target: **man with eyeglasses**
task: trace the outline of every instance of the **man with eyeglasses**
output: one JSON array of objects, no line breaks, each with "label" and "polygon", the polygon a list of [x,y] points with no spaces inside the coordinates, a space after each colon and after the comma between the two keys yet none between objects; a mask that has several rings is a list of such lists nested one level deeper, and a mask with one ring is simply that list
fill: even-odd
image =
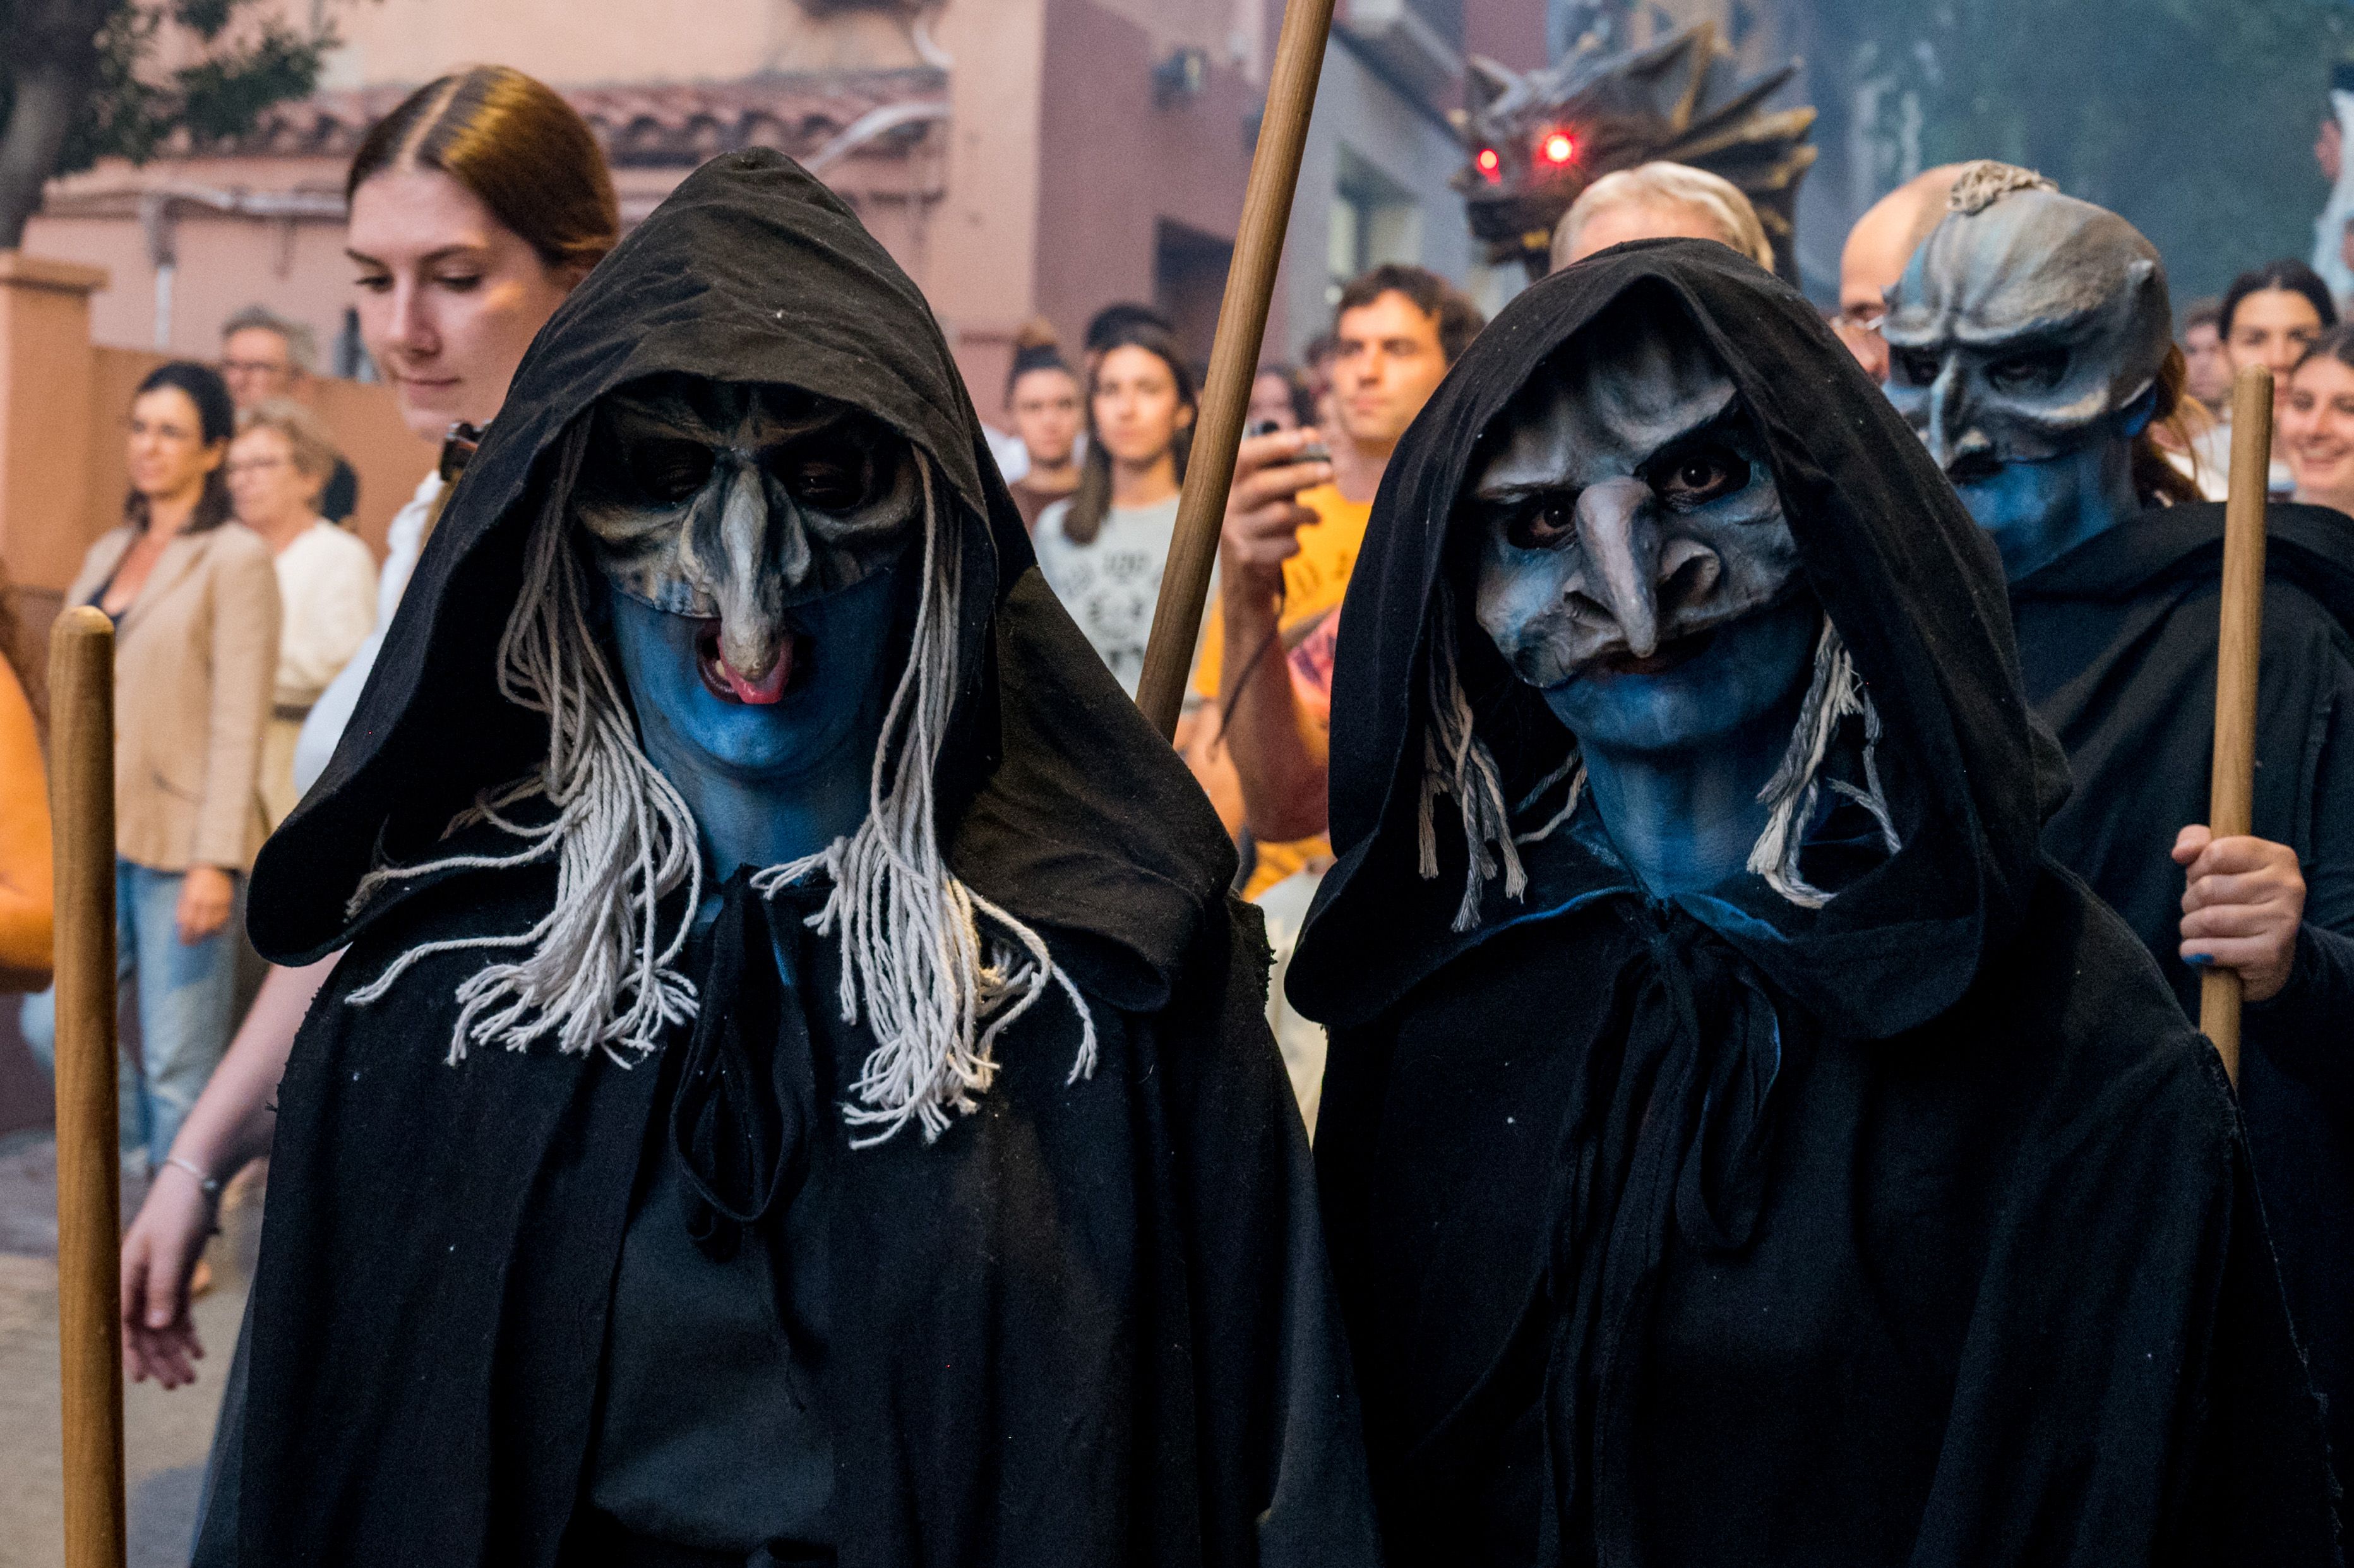
[{"label": "man with eyeglasses", "polygon": [[[223,323],[220,370],[239,414],[274,398],[290,397],[307,402],[304,387],[315,361],[315,340],[310,328],[257,303],[237,313]],[[338,454],[333,471],[318,501],[319,514],[339,525],[347,525],[356,508],[359,480],[348,462]]]},{"label": "man with eyeglasses", "polygon": [[1889,351],[1880,331],[1886,310],[1885,291],[1899,281],[1916,249],[1945,215],[1946,199],[1963,165],[1948,164],[1925,171],[1880,199],[1853,226],[1843,248],[1840,260],[1840,311],[1831,323],[1838,336],[1875,380],[1885,383],[1889,373]]}]

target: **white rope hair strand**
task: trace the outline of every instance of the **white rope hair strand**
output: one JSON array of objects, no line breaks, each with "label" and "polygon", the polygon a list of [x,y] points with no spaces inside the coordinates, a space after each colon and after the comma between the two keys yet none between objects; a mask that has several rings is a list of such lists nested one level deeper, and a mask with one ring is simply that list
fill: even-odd
[{"label": "white rope hair strand", "polygon": [[1427,674],[1427,717],[1424,733],[1425,764],[1419,807],[1419,871],[1426,880],[1438,875],[1434,806],[1441,794],[1455,798],[1462,824],[1468,863],[1464,894],[1452,925],[1456,931],[1468,931],[1477,925],[1485,884],[1501,869],[1506,896],[1518,900],[1524,894],[1527,879],[1511,827],[1499,769],[1489,748],[1475,732],[1475,718],[1458,673],[1452,592],[1443,581],[1435,591]]},{"label": "white rope hair strand", "polygon": [[[525,932],[428,942],[410,948],[348,1000],[356,1006],[376,1002],[414,965],[429,955],[461,950],[525,950],[521,959],[490,963],[456,988],[460,1012],[447,1058],[455,1065],[475,1044],[522,1050],[552,1034],[563,1054],[584,1054],[599,1047],[624,1065],[654,1053],[665,1030],[695,1015],[694,987],[674,967],[701,896],[702,871],[696,828],[684,800],[641,751],[629,705],[588,623],[580,565],[571,546],[568,510],[588,434],[579,423],[563,440],[556,480],[528,543],[523,589],[498,647],[497,686],[507,701],[547,717],[550,752],[537,773],[486,795],[446,831],[485,821],[525,842],[512,856],[462,855],[373,870],[354,894],[354,911],[390,883],[448,870],[523,865],[555,856],[558,885],[551,911]],[[550,821],[534,827],[510,821],[504,808],[540,796],[555,810]],[[682,915],[667,936],[660,930],[659,903],[682,885],[689,889]]]},{"label": "white rope hair strand", "polygon": [[[825,902],[806,922],[821,934],[838,935],[842,947],[841,1016],[846,1023],[864,1019],[877,1042],[863,1064],[843,1117],[850,1127],[874,1129],[851,1141],[854,1149],[881,1143],[914,1122],[928,1143],[951,1125],[949,1113],[970,1114],[996,1076],[995,1041],[1035,1004],[1050,980],[1062,989],[1080,1022],[1081,1039],[1067,1082],[1092,1075],[1097,1059],[1095,1023],[1085,1000],[1033,928],[964,885],[946,868],[935,819],[934,776],[957,696],[957,629],[961,588],[960,553],[942,533],[929,465],[920,463],[925,509],[921,588],[908,662],[890,702],[870,776],[869,810],[858,829],[810,856],[758,872],[751,885],[763,895],[820,875],[831,881]],[[1006,939],[985,943],[979,922],[985,916]]]},{"label": "white rope hair strand", "polygon": [[[1884,846],[1893,855],[1901,846],[1877,769],[1876,753],[1882,725],[1851,657],[1827,615],[1817,640],[1809,685],[1786,755],[1757,799],[1768,808],[1768,820],[1747,859],[1747,867],[1787,900],[1806,908],[1821,908],[1832,895],[1806,880],[1798,863],[1823,784],[1863,806],[1879,826]],[[1840,723],[1859,715],[1865,721],[1864,787],[1819,777]]]}]

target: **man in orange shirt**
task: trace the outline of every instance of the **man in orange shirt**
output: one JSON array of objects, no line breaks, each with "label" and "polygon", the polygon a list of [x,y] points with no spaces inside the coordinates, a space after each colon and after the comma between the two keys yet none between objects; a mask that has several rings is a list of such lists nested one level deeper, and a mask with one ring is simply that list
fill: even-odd
[{"label": "man in orange shirt", "polygon": [[[1452,364],[1485,323],[1471,301],[1440,277],[1421,268],[1385,264],[1350,283],[1339,302],[1331,368],[1336,429],[1278,433],[1247,440],[1241,446],[1222,536],[1219,603],[1196,672],[1197,691],[1217,701],[1257,859],[1246,890],[1254,896],[1299,870],[1317,868],[1331,856],[1325,837],[1325,747],[1333,635],[1340,608],[1389,454]],[[1330,461],[1301,461],[1310,447],[1330,441]]]}]

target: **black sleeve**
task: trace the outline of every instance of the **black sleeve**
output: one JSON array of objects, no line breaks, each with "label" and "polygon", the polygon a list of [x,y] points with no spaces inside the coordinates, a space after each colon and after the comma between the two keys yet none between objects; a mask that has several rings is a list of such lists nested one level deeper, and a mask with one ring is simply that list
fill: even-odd
[{"label": "black sleeve", "polygon": [[[1193,1227],[1192,1286],[1202,1324],[1192,1349],[1206,1420],[1197,1446],[1220,1478],[1207,1489],[1214,1502],[1204,1520],[1201,1561],[1270,1568],[1376,1568],[1381,1559],[1347,1343],[1333,1295],[1305,1127],[1265,1016],[1268,954],[1258,912],[1230,897],[1224,936],[1230,948],[1202,965],[1195,1028],[1216,1033],[1165,1058]],[[1247,1499],[1247,1517],[1234,1513],[1224,1499]]]},{"label": "black sleeve", "polygon": [[2347,733],[2354,719],[2354,668],[2341,662],[2315,782],[2311,847],[2301,866],[2306,884],[2306,902],[2289,982],[2278,996],[2248,1011],[2256,1035],[2283,1069],[2323,1093],[2341,1114],[2354,1110],[2354,1043],[2344,1026],[2354,1014],[2354,736]]},{"label": "black sleeve", "polygon": [[322,493],[319,504],[320,514],[329,521],[340,524],[346,523],[356,511],[358,497],[358,479],[355,471],[347,461],[339,457],[333,473]]}]

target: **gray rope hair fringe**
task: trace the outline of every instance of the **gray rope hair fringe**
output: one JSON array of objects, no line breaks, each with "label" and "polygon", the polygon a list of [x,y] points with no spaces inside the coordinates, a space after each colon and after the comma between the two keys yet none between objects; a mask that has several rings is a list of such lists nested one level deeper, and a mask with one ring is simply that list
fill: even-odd
[{"label": "gray rope hair fringe", "polygon": [[[963,883],[946,868],[934,822],[934,774],[956,695],[955,641],[961,552],[943,546],[933,520],[933,481],[926,465],[924,580],[908,664],[893,696],[870,774],[869,811],[856,831],[807,857],[758,873],[752,885],[764,895],[822,874],[832,882],[828,897],[807,924],[843,941],[841,1017],[857,1022],[862,1004],[877,1043],[864,1062],[845,1118],[850,1126],[878,1128],[852,1146],[881,1143],[915,1120],[928,1143],[949,1127],[949,1111],[970,1115],[995,1077],[995,1040],[1035,1003],[1050,979],[1062,989],[1079,1019],[1082,1038],[1066,1083],[1092,1075],[1097,1056],[1094,1021],[1086,1001],[1034,929]],[[984,949],[977,916],[985,915],[1012,939]]]},{"label": "gray rope hair fringe", "polygon": [[[1424,768],[1419,807],[1419,873],[1426,880],[1438,876],[1435,805],[1442,795],[1457,800],[1468,852],[1466,885],[1452,927],[1460,933],[1476,927],[1486,885],[1502,870],[1506,897],[1522,898],[1527,880],[1516,846],[1545,839],[1573,815],[1583,794],[1586,774],[1576,749],[1508,812],[1493,756],[1474,732],[1472,709],[1458,680],[1452,593],[1443,582],[1435,595],[1427,681]],[[1805,829],[1811,822],[1823,784],[1863,807],[1873,818],[1892,856],[1901,846],[1876,763],[1882,724],[1851,657],[1826,615],[1815,648],[1810,681],[1788,748],[1758,799],[1768,807],[1768,821],[1747,860],[1747,867],[1790,904],[1819,909],[1833,896],[1805,880],[1799,866]],[[1860,716],[1864,724],[1863,785],[1820,778],[1823,765],[1840,722]],[[1543,825],[1517,834],[1510,827],[1565,778],[1570,783],[1564,803]]]},{"label": "gray rope hair fringe", "polygon": [[[360,881],[346,911],[355,916],[381,888],[449,869],[513,867],[556,858],[558,890],[548,914],[525,932],[440,940],[412,947],[348,1001],[355,1006],[378,1001],[418,961],[460,949],[524,950],[522,959],[489,963],[457,988],[461,1008],[447,1055],[453,1066],[477,1044],[521,1051],[551,1035],[567,1055],[601,1049],[622,1064],[652,1054],[666,1028],[695,1017],[694,987],[674,968],[701,895],[702,868],[695,825],[684,800],[640,750],[630,708],[588,627],[580,575],[568,544],[567,505],[588,439],[585,420],[564,438],[557,477],[527,546],[524,587],[500,641],[496,678],[502,696],[548,719],[549,756],[537,772],[482,799],[451,821],[448,832],[485,821],[525,843],[513,854],[451,856],[406,866],[379,865]],[[658,930],[657,904],[683,883],[691,888],[684,913],[667,937]],[[511,821],[504,809],[543,796],[556,813],[537,827]]]},{"label": "gray rope hair fringe", "polygon": [[[355,1006],[378,1001],[417,961],[450,950],[526,949],[524,959],[489,963],[457,988],[461,1010],[446,1059],[454,1066],[475,1044],[522,1050],[552,1034],[563,1054],[601,1049],[625,1067],[654,1054],[665,1031],[696,1016],[695,988],[674,967],[703,895],[697,828],[684,800],[639,747],[631,708],[588,624],[580,567],[570,546],[568,503],[586,443],[585,423],[566,436],[556,482],[528,546],[524,588],[499,645],[499,690],[510,702],[549,717],[550,755],[538,772],[488,795],[451,821],[448,832],[484,821],[525,842],[512,855],[464,855],[372,870],[352,895],[351,915],[389,884],[445,870],[519,866],[556,857],[559,886],[551,912],[525,932],[420,943],[347,1000]],[[948,1111],[970,1114],[995,1075],[994,1042],[1054,981],[1077,1012],[1082,1036],[1068,1081],[1092,1075],[1097,1056],[1094,1019],[1083,997],[1034,930],[947,871],[935,824],[933,777],[955,701],[961,551],[942,543],[931,469],[919,461],[924,498],[923,578],[911,654],[888,708],[870,777],[869,812],[858,829],[811,857],[756,873],[752,886],[763,895],[822,873],[832,883],[825,904],[807,924],[843,941],[842,1016],[854,1023],[862,1006],[878,1043],[864,1065],[844,1119],[873,1131],[852,1147],[884,1142],[913,1120],[929,1142],[949,1126]],[[510,820],[506,808],[543,795],[556,810],[553,820],[536,827]],[[684,883],[690,892],[675,930],[659,931],[658,903]],[[984,948],[977,919],[983,915],[1007,938]]]}]

